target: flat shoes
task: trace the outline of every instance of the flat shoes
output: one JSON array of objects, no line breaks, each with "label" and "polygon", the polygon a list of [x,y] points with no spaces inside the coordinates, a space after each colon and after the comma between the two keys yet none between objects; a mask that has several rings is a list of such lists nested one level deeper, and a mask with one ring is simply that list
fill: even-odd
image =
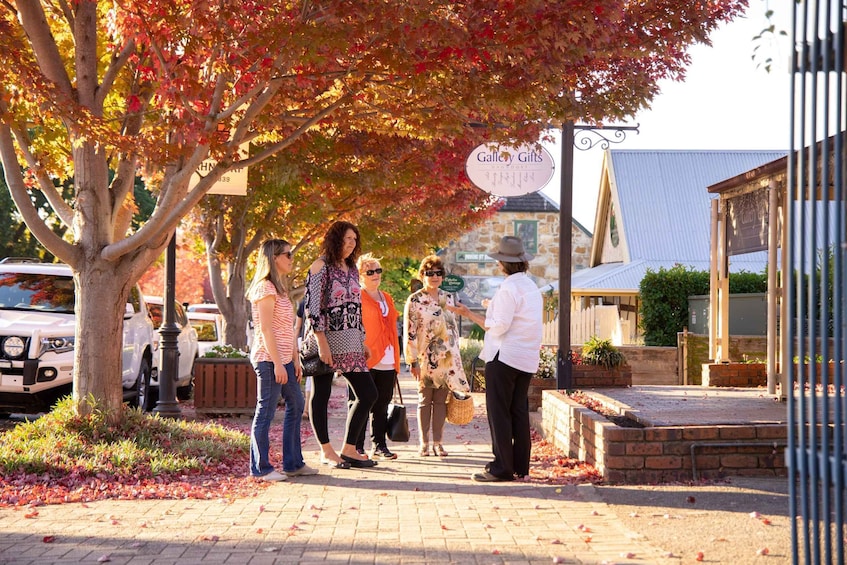
[{"label": "flat shoes", "polygon": [[338,469],[350,469],[350,464],[345,460],[340,461],[336,462],[330,459],[321,458],[320,463],[324,465]]},{"label": "flat shoes", "polygon": [[369,459],[361,460],[342,454],[341,457],[350,467],[355,468],[369,468],[374,467],[378,464],[376,461]]},{"label": "flat shoes", "polygon": [[506,482],[514,480],[514,478],[505,478],[494,475],[487,471],[475,473],[471,476],[472,480],[476,482]]}]

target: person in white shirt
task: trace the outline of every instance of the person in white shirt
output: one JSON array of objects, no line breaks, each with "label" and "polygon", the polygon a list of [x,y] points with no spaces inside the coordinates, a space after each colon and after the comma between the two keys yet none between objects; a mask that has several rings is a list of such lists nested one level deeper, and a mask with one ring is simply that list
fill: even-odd
[{"label": "person in white shirt", "polygon": [[529,474],[531,444],[528,399],[529,381],[538,369],[543,325],[543,302],[541,292],[527,274],[532,256],[525,252],[522,240],[513,236],[506,236],[501,239],[498,250],[488,255],[497,261],[506,278],[488,304],[485,316],[472,312],[464,303],[448,309],[479,324],[486,330],[483,348],[479,356],[485,363],[486,405],[494,458],[482,472],[474,473],[471,478],[479,482],[511,481]]}]

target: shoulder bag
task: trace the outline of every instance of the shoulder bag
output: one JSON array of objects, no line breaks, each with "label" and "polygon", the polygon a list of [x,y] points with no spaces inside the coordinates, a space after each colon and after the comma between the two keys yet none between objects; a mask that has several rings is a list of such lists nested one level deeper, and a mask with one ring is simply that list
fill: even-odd
[{"label": "shoulder bag", "polygon": [[399,379],[395,375],[395,389],[399,396],[399,405],[393,398],[387,409],[387,435],[388,439],[394,442],[407,442],[410,438],[410,434],[407,416],[406,407],[403,405],[402,394],[399,383]]}]

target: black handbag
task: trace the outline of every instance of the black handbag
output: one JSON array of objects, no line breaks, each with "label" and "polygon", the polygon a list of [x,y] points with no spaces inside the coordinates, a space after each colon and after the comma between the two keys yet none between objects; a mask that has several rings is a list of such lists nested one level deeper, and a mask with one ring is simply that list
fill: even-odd
[{"label": "black handbag", "polygon": [[[304,337],[299,348],[299,352],[303,376],[308,377],[312,377],[321,376],[334,373],[334,369],[320,358],[317,338],[314,332],[309,315],[307,310],[304,310],[303,320],[304,328]],[[324,284],[323,292],[321,298],[321,306],[324,306],[325,297],[328,285]],[[307,296],[304,300],[308,300]]]},{"label": "black handbag", "polygon": [[303,375],[312,377],[330,374],[334,372],[333,368],[322,360],[319,355],[319,350],[316,336],[310,327],[309,327],[301,344],[299,353]]},{"label": "black handbag", "polygon": [[392,400],[387,409],[387,435],[388,439],[394,442],[407,442],[410,438],[410,434],[407,416],[406,408],[403,404],[402,395],[397,377],[395,375],[395,381],[396,391],[399,396],[399,404]]}]

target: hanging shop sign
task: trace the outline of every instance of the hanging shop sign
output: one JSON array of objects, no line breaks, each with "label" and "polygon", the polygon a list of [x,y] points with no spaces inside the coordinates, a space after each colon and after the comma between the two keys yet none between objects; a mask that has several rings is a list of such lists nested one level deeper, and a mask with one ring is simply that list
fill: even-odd
[{"label": "hanging shop sign", "polygon": [[466,159],[466,172],[471,182],[479,188],[493,195],[504,197],[520,196],[538,191],[549,183],[552,178],[555,166],[551,154],[539,144],[523,144],[515,147],[488,143],[476,147]]}]

